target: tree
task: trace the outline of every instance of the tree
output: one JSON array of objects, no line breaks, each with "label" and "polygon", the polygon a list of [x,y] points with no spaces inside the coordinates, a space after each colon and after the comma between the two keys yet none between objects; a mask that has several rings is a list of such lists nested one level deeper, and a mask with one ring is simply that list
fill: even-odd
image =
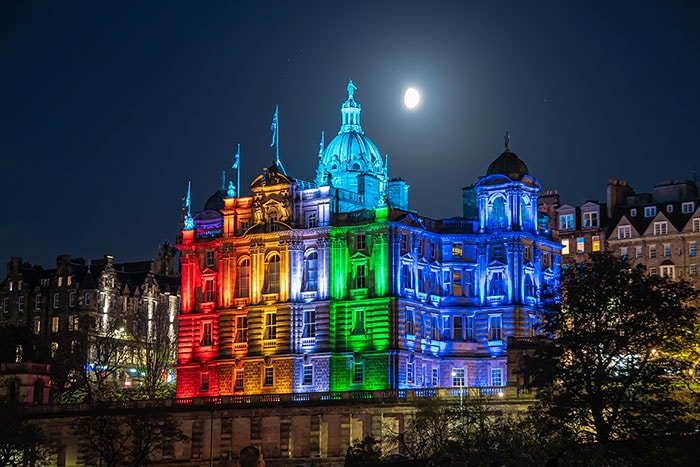
[{"label": "tree", "polygon": [[22,413],[19,404],[0,402],[0,465],[9,467],[30,465],[38,467],[50,465],[50,461],[53,454],[41,429],[28,423]]},{"label": "tree", "polygon": [[550,294],[545,298],[543,331],[553,339],[539,355],[528,361],[538,378],[538,394],[541,410],[578,435],[581,441],[595,441],[597,449],[596,455],[599,459],[605,456],[612,441],[666,430],[682,413],[682,406],[670,397],[674,388],[674,365],[660,350],[683,335],[697,315],[697,310],[690,303],[697,293],[688,283],[647,274],[642,266],[632,266],[625,260],[608,253],[593,254],[587,262],[569,265],[563,269],[559,292]]},{"label": "tree", "polygon": [[363,440],[355,439],[353,444],[348,447],[344,465],[347,467],[372,466],[380,463],[382,455],[380,441],[371,436],[366,436]]}]

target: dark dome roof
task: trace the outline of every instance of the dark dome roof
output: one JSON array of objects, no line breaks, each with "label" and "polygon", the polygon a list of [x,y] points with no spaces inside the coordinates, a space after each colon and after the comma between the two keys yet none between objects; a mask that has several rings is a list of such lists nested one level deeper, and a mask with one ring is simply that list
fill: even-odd
[{"label": "dark dome roof", "polygon": [[223,209],[224,205],[223,199],[227,197],[226,191],[222,189],[218,189],[214,194],[213,193],[207,201],[204,206],[204,210],[219,210]]},{"label": "dark dome roof", "polygon": [[508,149],[505,150],[497,159],[492,162],[488,168],[486,176],[497,174],[502,174],[507,176],[513,180],[520,180],[523,175],[527,175],[529,172],[525,163],[519,159],[517,155]]}]

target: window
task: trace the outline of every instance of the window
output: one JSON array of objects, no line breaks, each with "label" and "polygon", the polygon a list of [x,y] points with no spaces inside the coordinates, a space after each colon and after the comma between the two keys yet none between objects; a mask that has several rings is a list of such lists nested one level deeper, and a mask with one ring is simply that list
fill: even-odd
[{"label": "window", "polygon": [[53,296],[53,308],[56,309],[59,307],[59,295],[58,293],[54,293]]},{"label": "window", "polygon": [[52,342],[51,345],[51,358],[55,358],[57,357],[59,345],[58,342]]},{"label": "window", "polygon": [[400,241],[400,247],[402,251],[407,251],[408,249],[408,235],[406,234],[401,234]]},{"label": "window", "polygon": [[443,270],[442,279],[442,287],[443,295],[447,296],[451,294],[451,272],[448,270]]},{"label": "window", "polygon": [[561,239],[562,249],[561,254],[564,255],[568,255],[569,253],[569,239]]},{"label": "window", "polygon": [[592,251],[596,252],[600,251],[601,244],[600,241],[600,236],[596,235],[592,237]]},{"label": "window", "polygon": [[656,207],[654,206],[648,206],[644,208],[644,216],[645,218],[654,217],[656,214]]},{"label": "window", "polygon": [[90,292],[86,292],[84,296],[84,304],[87,306],[91,305],[91,302],[92,296]]},{"label": "window", "polygon": [[688,255],[691,257],[695,257],[696,255],[696,242],[689,242],[688,247]]},{"label": "window", "polygon": [[250,289],[250,259],[244,258],[239,264],[237,282],[237,297],[242,298],[249,297]]},{"label": "window", "polygon": [[452,246],[452,256],[455,257],[462,257],[462,243],[453,243]]},{"label": "window", "polygon": [[201,373],[200,384],[200,392],[208,392],[209,390],[209,373],[207,372],[203,372]]},{"label": "window", "polygon": [[311,229],[312,228],[316,228],[318,225],[318,221],[317,214],[314,212],[308,212],[306,216],[306,220],[307,228]]},{"label": "window", "polygon": [[364,364],[360,362],[359,363],[355,362],[357,363],[353,363],[353,383],[363,383],[364,377]]},{"label": "window", "polygon": [[577,237],[576,241],[577,247],[577,254],[580,254],[585,253],[585,239],[582,237]]},{"label": "window", "polygon": [[235,330],[234,343],[247,343],[248,339],[248,328],[247,323],[248,319],[247,316],[237,316],[235,319]]},{"label": "window", "polygon": [[673,211],[673,206],[672,204],[668,204],[666,207],[667,214],[668,213],[672,213]]},{"label": "window", "polygon": [[533,279],[533,275],[531,274],[526,274],[525,277],[525,295],[528,297],[536,297],[536,287]]},{"label": "window", "polygon": [[304,364],[303,366],[302,377],[302,385],[312,385],[313,383],[313,366],[310,364]]},{"label": "window", "polygon": [[58,276],[60,277],[58,277],[58,282],[57,284],[60,288],[63,284],[63,277]]},{"label": "window", "polygon": [[497,296],[504,295],[503,273],[499,271],[498,272],[494,272],[490,275],[490,279],[489,296]]},{"label": "window", "polygon": [[359,250],[365,250],[366,248],[366,235],[364,234],[357,234],[356,237],[356,249]]},{"label": "window", "polygon": [[463,296],[462,276],[461,271],[456,270],[452,272],[452,296]]},{"label": "window", "polygon": [[542,264],[545,268],[550,266],[549,256],[548,252],[542,252]]},{"label": "window", "polygon": [[415,333],[415,324],[414,311],[412,310],[406,310],[405,331],[406,335],[414,335]]},{"label": "window", "polygon": [[69,315],[68,318],[68,330],[71,331],[78,331],[79,329],[79,316],[77,315]]},{"label": "window", "polygon": [[649,248],[649,258],[651,259],[655,259],[656,257],[656,251],[657,253],[656,245],[650,245]]},{"label": "window", "polygon": [[431,339],[434,340],[440,340],[440,332],[438,318],[437,316],[432,316],[431,319]]},{"label": "window", "polygon": [[365,309],[353,309],[352,312],[351,335],[365,335]]},{"label": "window", "polygon": [[528,336],[531,337],[535,337],[537,333],[538,325],[536,317],[532,315],[529,315],[528,320]]},{"label": "window", "polygon": [[6,296],[3,300],[3,312],[5,313],[9,313],[10,311],[9,298],[7,297]]},{"label": "window", "polygon": [[210,279],[211,280],[205,280],[204,283],[204,302],[213,302],[214,300],[214,281]]},{"label": "window", "polygon": [[359,264],[356,266],[355,283],[355,288],[361,289],[366,287],[366,266],[363,264]]},{"label": "window", "polygon": [[41,331],[41,322],[40,318],[35,318],[34,321],[34,332],[35,334],[39,334]]},{"label": "window", "polygon": [[462,388],[466,386],[465,373],[465,368],[454,368],[452,371],[452,386]]},{"label": "window", "polygon": [[206,258],[205,260],[208,267],[214,266],[215,262],[215,252],[212,250],[207,250],[206,253]]},{"label": "window", "polygon": [[431,383],[433,387],[439,387],[440,383],[439,382],[439,369],[437,368],[432,368],[431,375]]},{"label": "window", "polygon": [[573,212],[572,214],[568,214],[562,215],[559,216],[559,226],[560,230],[572,230],[575,228],[574,225],[574,217]]},{"label": "window", "polygon": [[663,245],[664,251],[664,258],[671,258],[671,245],[669,244],[665,244]]},{"label": "window", "polygon": [[318,291],[318,253],[314,251],[307,254],[304,260],[305,284],[304,291]]},{"label": "window", "polygon": [[268,259],[266,267],[267,273],[267,283],[266,292],[271,294],[274,293],[279,293],[280,287],[280,257],[276,254],[272,254]]},{"label": "window", "polygon": [[73,308],[76,304],[76,292],[74,291],[70,291],[69,294],[69,307]]},{"label": "window", "polygon": [[315,312],[314,308],[309,310],[303,310],[303,325],[302,338],[315,338],[315,324],[316,326],[315,317]]},{"label": "window", "polygon": [[55,317],[52,317],[51,331],[56,334],[59,330],[59,317],[57,316],[53,316]]},{"label": "window", "polygon": [[21,295],[18,298],[17,308],[19,312],[23,312],[24,311],[24,307],[25,297]]},{"label": "window", "polygon": [[619,226],[618,229],[618,239],[622,239],[631,238],[632,234],[631,233],[631,225],[625,225],[623,226]]},{"label": "window", "polygon": [[[532,248],[528,246],[525,246],[523,250],[524,259],[527,261],[529,261],[531,260],[531,256]],[[567,243],[567,248],[568,246],[568,241]]]},{"label": "window", "polygon": [[502,320],[501,316],[489,316],[488,323],[488,332],[490,341],[498,341],[502,340]]},{"label": "window", "polygon": [[493,248],[493,257],[498,259],[502,259],[503,257],[503,246],[501,245],[494,245]]},{"label": "window", "polygon": [[657,268],[655,267],[650,267],[649,270],[649,275],[657,275]]},{"label": "window", "polygon": [[630,216],[632,217],[636,217],[637,213],[637,209],[636,208],[632,208],[631,210],[630,208]]},{"label": "window", "polygon": [[403,265],[402,266],[402,279],[401,277],[403,287],[407,289],[412,289],[414,285],[412,280],[411,267],[410,265],[405,264]]},{"label": "window", "polygon": [[415,381],[415,364],[413,358],[414,357],[409,356],[406,366],[406,380],[407,384],[413,384]]},{"label": "window", "polygon": [[435,242],[430,242],[430,257],[432,258],[436,258],[437,256],[437,246]]},{"label": "window", "polygon": [[681,208],[683,214],[686,214],[694,212],[694,203],[692,202],[686,202],[682,203]]},{"label": "window", "polygon": [[661,276],[665,278],[668,278],[673,279],[674,277],[674,266],[661,266],[660,268]]},{"label": "window", "polygon": [[502,370],[499,368],[492,368],[491,371],[491,386],[503,386],[502,375]]},{"label": "window", "polygon": [[690,275],[694,276],[697,275],[697,264],[691,264],[690,267]]},{"label": "window", "polygon": [[463,333],[463,316],[452,316],[452,323],[453,331],[452,338],[455,340],[464,340]]},{"label": "window", "polygon": [[668,223],[665,221],[661,221],[659,222],[654,222],[654,235],[667,235],[668,233]]},{"label": "window", "polygon": [[443,316],[442,319],[442,339],[445,340],[451,340],[452,338],[452,320],[450,316]]},{"label": "window", "polygon": [[269,387],[274,385],[274,368],[272,367],[265,367],[264,369],[264,373],[263,386]]},{"label": "window", "polygon": [[594,228],[598,227],[598,212],[584,212],[583,215],[583,227],[586,228]]},{"label": "window", "polygon": [[202,322],[202,330],[200,346],[213,346],[212,331],[212,322]]},{"label": "window", "polygon": [[34,306],[34,310],[40,310],[41,306],[42,297],[41,294],[36,294],[35,297]]},{"label": "window", "polygon": [[643,255],[642,254],[642,247],[640,246],[636,246],[635,249],[635,258],[637,259],[641,259]]},{"label": "window", "polygon": [[422,256],[423,254],[423,241],[420,239],[419,238],[416,242],[417,246],[417,254],[418,256]]},{"label": "window", "polygon": [[466,270],[464,273],[464,289],[465,295],[470,297],[474,295],[474,286],[473,288],[474,280],[474,272],[470,270]]},{"label": "window", "polygon": [[623,259],[627,259],[628,257],[628,248],[626,247],[622,247],[620,251],[621,251],[621,258]]},{"label": "window", "polygon": [[466,319],[466,333],[465,337],[467,341],[474,341],[475,337],[474,338],[475,332],[474,333],[475,328],[474,324],[475,322],[475,316],[468,316]]},{"label": "window", "polygon": [[244,389],[244,370],[240,369],[236,369],[235,372],[234,387],[234,391],[243,391]]},{"label": "window", "polygon": [[264,322],[264,330],[263,339],[268,340],[272,340],[277,338],[276,333],[276,312],[265,313]]}]

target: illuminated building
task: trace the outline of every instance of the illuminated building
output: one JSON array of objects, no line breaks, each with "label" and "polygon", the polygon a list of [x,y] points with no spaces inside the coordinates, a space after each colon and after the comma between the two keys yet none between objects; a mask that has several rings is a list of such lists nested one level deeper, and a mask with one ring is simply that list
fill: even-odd
[{"label": "illuminated building", "polygon": [[340,132],[326,147],[321,139],[315,180],[310,182],[288,176],[277,160],[250,184],[252,196],[235,197],[235,190],[222,187],[207,202],[203,210],[192,215],[188,209],[178,248],[181,252],[182,298],[178,338],[177,397],[183,397],[439,387],[504,387],[509,378],[505,351],[508,337],[526,338],[537,333],[537,300],[544,283],[555,282],[560,268],[560,244],[549,239],[547,230],[539,227],[538,196],[540,185],[506,143],[505,151],[489,166],[485,176],[463,191],[463,217],[435,221],[408,210],[408,184],[400,178],[389,179],[387,166],[374,143],[364,133],[360,123],[361,106],[354,100],[355,85],[348,83],[348,99],[342,104]]}]

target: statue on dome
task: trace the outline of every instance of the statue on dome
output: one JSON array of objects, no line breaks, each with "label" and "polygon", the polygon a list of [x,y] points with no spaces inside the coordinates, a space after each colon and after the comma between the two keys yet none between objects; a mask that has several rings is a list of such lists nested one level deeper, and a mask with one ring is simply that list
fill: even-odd
[{"label": "statue on dome", "polygon": [[227,191],[227,196],[230,198],[232,198],[236,196],[236,189],[232,181],[229,181]]},{"label": "statue on dome", "polygon": [[353,83],[351,79],[350,79],[347,86],[348,98],[349,99],[353,99],[354,97],[354,93],[357,88]]},{"label": "statue on dome", "polygon": [[505,142],[505,149],[506,151],[510,151],[509,145],[510,143],[510,138],[508,130],[507,132],[506,130],[504,138]]}]

